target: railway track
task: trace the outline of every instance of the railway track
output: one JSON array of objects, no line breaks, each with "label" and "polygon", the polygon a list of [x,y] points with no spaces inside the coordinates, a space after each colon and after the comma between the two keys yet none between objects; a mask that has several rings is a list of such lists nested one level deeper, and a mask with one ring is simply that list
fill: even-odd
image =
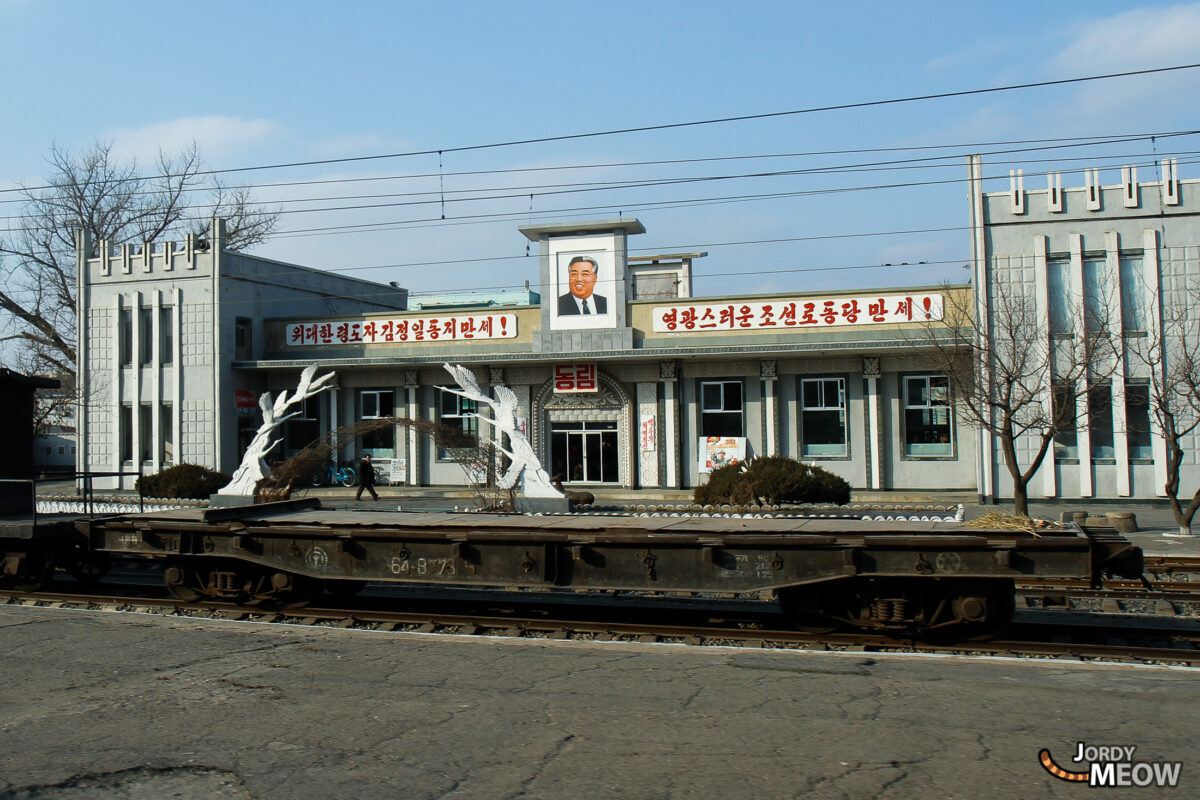
[{"label": "railway track", "polygon": [[503,596],[483,599],[476,593],[466,600],[418,598],[411,603],[422,607],[398,611],[380,607],[388,598],[360,598],[353,608],[334,603],[304,609],[259,609],[223,602],[184,603],[140,585],[118,594],[75,592],[0,593],[0,604],[146,613],[268,623],[473,636],[499,636],[554,640],[583,640],[830,651],[958,654],[1193,666],[1200,664],[1200,621],[1184,619],[1150,625],[1145,619],[1105,617],[1097,624],[1050,613],[1026,614],[1007,631],[1006,639],[982,642],[943,642],[865,633],[811,634],[788,629],[781,615],[763,603],[745,602],[723,605],[707,602],[652,603],[634,598],[602,605],[578,605],[541,598]]}]

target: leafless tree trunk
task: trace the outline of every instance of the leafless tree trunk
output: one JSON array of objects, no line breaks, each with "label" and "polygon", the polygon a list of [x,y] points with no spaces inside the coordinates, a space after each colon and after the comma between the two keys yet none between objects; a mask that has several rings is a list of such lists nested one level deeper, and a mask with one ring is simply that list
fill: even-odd
[{"label": "leafless tree trunk", "polygon": [[[1091,302],[1086,315],[1081,308],[1072,310],[1073,331],[1051,334],[1044,310],[1038,309],[1033,297],[1011,284],[998,282],[975,290],[989,291],[990,319],[977,319],[974,293],[953,285],[944,286],[944,320],[924,324],[918,342],[926,347],[930,367],[949,376],[957,416],[964,424],[987,432],[996,439],[1013,486],[1014,513],[1028,517],[1028,484],[1044,461],[1058,434],[1075,428],[1078,422],[1076,396],[1087,397],[1092,388],[1108,380],[1116,366],[1114,340],[1106,313],[1111,303]],[[1031,440],[1029,454],[1023,461],[1018,444]],[[1057,391],[1061,402],[1053,401]]]},{"label": "leafless tree trunk", "polygon": [[[171,157],[160,152],[154,177],[140,175],[136,161],[120,162],[112,156],[111,145],[99,143],[79,155],[54,145],[49,154],[50,171],[44,187],[29,187],[22,192],[25,204],[19,221],[0,238],[0,316],[4,333],[0,341],[13,341],[20,350],[20,360],[25,371],[58,376],[74,376],[76,356],[76,272],[75,231],[87,229],[93,242],[141,244],[208,229],[213,215],[228,218],[226,248],[238,250],[263,241],[275,226],[279,213],[253,205],[246,189],[225,187],[204,178],[198,147],[194,144]],[[208,188],[209,202],[194,200],[191,193]]]}]

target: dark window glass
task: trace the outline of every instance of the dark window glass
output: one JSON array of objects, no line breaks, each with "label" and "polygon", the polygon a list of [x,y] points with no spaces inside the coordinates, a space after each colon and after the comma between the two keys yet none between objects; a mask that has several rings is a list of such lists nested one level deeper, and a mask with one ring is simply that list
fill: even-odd
[{"label": "dark window glass", "polygon": [[159,324],[160,358],[162,364],[169,364],[173,362],[173,333],[172,308],[163,306],[160,310]]},{"label": "dark window glass", "polygon": [[139,365],[145,365],[150,364],[152,360],[153,326],[153,308],[139,308],[139,330],[138,334],[139,346]]},{"label": "dark window glass", "polygon": [[237,318],[235,322],[235,358],[242,359],[251,359],[253,350],[252,333],[252,320],[248,318]]},{"label": "dark window glass", "polygon": [[1061,459],[1078,459],[1076,420],[1076,396],[1073,386],[1058,384],[1052,388],[1052,404],[1053,422],[1057,429],[1054,438],[1055,457]]},{"label": "dark window glass", "polygon": [[133,461],[133,410],[131,405],[122,405],[120,412],[120,427],[121,459],[124,463]]},{"label": "dark window glass", "polygon": [[139,409],[139,442],[141,453],[141,461],[146,462],[152,461],[154,449],[153,434],[153,407],[149,404],[140,404]]},{"label": "dark window glass", "polygon": [[[360,398],[361,418],[365,420],[388,418],[394,416],[394,400],[392,391],[362,391]],[[364,453],[369,452],[376,458],[393,458],[395,454],[395,425],[387,425],[376,430],[364,433],[361,438]]]},{"label": "dark window glass", "polygon": [[478,444],[477,418],[475,414],[477,405],[476,401],[462,397],[444,389],[439,389],[439,420],[444,440],[438,449],[437,458],[444,460],[454,459],[456,450],[477,448]]},{"label": "dark window glass", "polygon": [[1089,390],[1088,403],[1088,418],[1091,455],[1092,459],[1111,459],[1115,457],[1113,416],[1112,411],[1112,393],[1110,385],[1098,385]]},{"label": "dark window glass", "polygon": [[743,437],[743,404],[742,385],[740,381],[707,381],[700,384],[701,405],[700,424],[700,435],[704,436]]},{"label": "dark window glass", "polygon": [[802,454],[806,456],[845,456],[847,452],[844,379],[838,378],[802,379],[802,405],[801,414]]},{"label": "dark window glass", "polygon": [[912,456],[953,456],[953,433],[949,381],[946,376],[913,376],[904,378],[905,428],[905,453]]},{"label": "dark window glass", "polygon": [[1151,438],[1149,395],[1149,385],[1142,383],[1132,383],[1127,385],[1125,399],[1128,455],[1129,459],[1149,459],[1153,457]]},{"label": "dark window glass", "polygon": [[175,464],[175,443],[174,439],[172,405],[163,403],[160,410],[160,459],[165,464]]},{"label": "dark window glass", "polygon": [[132,311],[129,309],[122,309],[119,313],[118,325],[119,325],[120,362],[121,366],[130,366],[132,363],[132,346],[133,340],[132,323]]}]

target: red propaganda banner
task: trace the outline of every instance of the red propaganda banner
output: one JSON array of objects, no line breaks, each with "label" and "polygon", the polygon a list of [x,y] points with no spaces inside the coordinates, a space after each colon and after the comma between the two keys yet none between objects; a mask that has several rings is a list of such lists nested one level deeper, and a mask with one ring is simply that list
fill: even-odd
[{"label": "red propaganda banner", "polygon": [[583,363],[581,364],[563,364],[555,365],[554,372],[554,393],[582,393],[598,391],[598,383],[596,365],[592,363]]},{"label": "red propaganda banner", "polygon": [[943,319],[943,296],[939,294],[906,295],[859,297],[813,298],[790,300],[785,298],[767,303],[702,304],[655,307],[652,313],[654,331],[660,333],[683,333],[709,330],[722,331],[821,328],[836,326],[937,321]]},{"label": "red propaganda banner", "polygon": [[285,341],[290,346],[333,345],[353,344],[426,343],[516,338],[517,333],[516,314],[461,314],[439,316],[384,319],[378,318],[358,320],[312,321],[286,324]]}]

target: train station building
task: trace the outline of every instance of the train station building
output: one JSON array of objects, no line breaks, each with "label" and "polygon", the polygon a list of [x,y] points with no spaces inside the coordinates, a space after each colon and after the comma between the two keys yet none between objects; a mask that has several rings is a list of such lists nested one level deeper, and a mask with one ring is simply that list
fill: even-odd
[{"label": "train station building", "polygon": [[[976,490],[986,498],[1009,497],[995,442],[961,420],[948,377],[934,368],[933,348],[946,306],[975,302],[984,315],[992,312],[966,285],[694,298],[691,268],[704,252],[629,256],[629,241],[646,230],[638,219],[623,218],[526,226],[519,230],[539,249],[539,292],[457,293],[409,300],[405,290],[223,250],[220,221],[212,241],[114,249],[79,242],[81,384],[86,395],[80,416],[80,470],[154,472],[171,463],[199,463],[232,473],[258,421],[257,397],[294,387],[300,370],[313,363],[337,373],[335,388],[311,399],[285,429],[284,455],[337,428],[367,419],[393,416],[438,421],[473,437],[478,429],[469,402],[441,388],[452,382],[444,362],[470,367],[481,386],[508,385],[520,400],[519,420],[548,471],[572,486],[686,490],[727,460],[777,454],[819,464],[862,490]],[[1095,261],[1125,281],[1156,275],[1152,297],[1177,290],[1200,269],[1200,231],[1191,217],[1200,202],[1200,185],[1175,179],[1133,186],[1139,205],[1124,201],[1130,185],[1063,190],[1027,191],[984,194],[973,171],[971,217],[977,287],[1014,275],[1054,292],[1083,291]],[[1049,497],[1155,497],[1162,441],[1126,429],[1141,412],[1136,374],[1111,386],[1113,432],[1107,439],[1090,420],[1071,451],[1057,452],[1038,491]],[[456,487],[470,481],[454,453],[400,424],[340,445],[339,458],[350,460],[370,451],[397,484]]]}]

